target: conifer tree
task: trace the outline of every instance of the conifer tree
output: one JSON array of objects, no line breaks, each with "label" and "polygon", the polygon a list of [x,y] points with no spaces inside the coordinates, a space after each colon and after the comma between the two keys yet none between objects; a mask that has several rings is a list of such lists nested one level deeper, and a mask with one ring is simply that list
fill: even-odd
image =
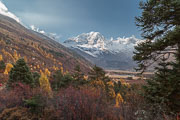
[{"label": "conifer tree", "polygon": [[52,85],[52,89],[57,91],[58,90],[61,88],[65,88],[69,86],[69,85],[73,85],[72,84],[75,80],[74,79],[71,75],[67,73],[68,74],[61,73],[64,71],[59,70],[57,71],[56,72],[53,76],[53,80],[51,84]]},{"label": "conifer tree", "polygon": [[84,74],[83,74],[79,65],[77,65],[74,70],[73,79],[74,77],[74,84],[75,86],[82,85],[88,82],[84,79]]},{"label": "conifer tree", "polygon": [[106,75],[105,71],[101,68],[96,66],[96,64],[89,73],[89,82],[91,86],[92,84],[92,86],[100,88],[105,91],[107,95],[110,99],[114,97],[115,96],[115,92],[113,88],[112,90],[112,86],[109,86],[110,78],[107,76]]},{"label": "conifer tree", "polygon": [[136,25],[140,28],[142,32],[142,36],[146,41],[139,44],[134,48],[136,49],[134,59],[138,62],[139,66],[136,70],[140,70],[144,71],[147,67],[151,65],[156,61],[157,61],[162,58],[166,55],[177,55],[177,60],[180,61],[180,9],[180,1],[178,0],[147,0],[147,2],[140,2],[140,7],[143,11],[141,16],[140,17],[136,17]]},{"label": "conifer tree", "polygon": [[34,82],[33,78],[32,73],[31,73],[29,68],[25,62],[24,59],[20,59],[16,61],[16,65],[15,63],[12,69],[11,67],[11,70],[9,76],[8,84],[7,84],[9,87],[13,84],[11,83],[19,82],[33,86]]},{"label": "conifer tree", "polygon": [[39,87],[40,86],[39,79],[41,77],[39,73],[35,72],[32,73],[32,74],[34,81],[34,85],[35,87]]},{"label": "conifer tree", "polygon": [[105,72],[102,68],[98,67],[95,65],[89,73],[89,80],[92,81],[99,81],[100,80],[104,82],[108,82],[109,80],[109,78],[107,77]]},{"label": "conifer tree", "polygon": [[2,72],[3,73],[6,67],[6,66],[3,60],[1,60],[0,63],[0,74]]},{"label": "conifer tree", "polygon": [[[169,72],[170,70],[168,69],[169,63],[166,63],[164,58],[159,64],[159,65],[160,66],[156,67],[157,73],[156,71],[155,76],[154,78],[147,81],[148,84],[145,87],[144,85],[144,89],[145,91],[144,96],[151,105],[153,105],[153,107],[151,108],[159,109],[159,107],[165,107],[166,103],[168,103],[168,98],[169,94],[168,96],[169,89],[173,89],[172,88],[169,83],[170,83],[169,80],[170,72]],[[165,108],[161,108],[161,110],[163,109]]]},{"label": "conifer tree", "polygon": [[[140,2],[140,7],[143,11],[141,16],[136,18],[136,25],[141,28],[142,32],[142,36],[146,41],[142,42],[135,47],[135,54],[133,58],[138,64],[138,68],[135,69],[143,72],[150,66],[154,63],[158,62],[162,60],[156,68],[156,72],[155,76],[152,80],[148,81],[145,90],[147,94],[146,98],[151,104],[160,106],[164,110],[162,111],[180,113],[180,96],[179,92],[180,84],[180,77],[179,79],[180,71],[180,0],[148,0],[145,2]],[[171,62],[167,62],[169,58],[173,58],[174,56],[175,60],[170,59]]]}]

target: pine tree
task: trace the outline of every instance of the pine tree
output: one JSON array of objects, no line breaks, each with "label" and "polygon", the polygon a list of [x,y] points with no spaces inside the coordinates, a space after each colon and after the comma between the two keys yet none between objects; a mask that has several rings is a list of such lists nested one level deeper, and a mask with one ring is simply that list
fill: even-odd
[{"label": "pine tree", "polygon": [[154,110],[154,108],[159,110],[160,107],[162,109],[160,110],[164,110],[165,109],[161,107],[165,107],[165,106],[168,102],[168,94],[170,93],[168,93],[172,87],[170,86],[169,81],[170,72],[169,72],[170,70],[168,69],[169,63],[166,63],[165,60],[162,60],[162,62],[160,62],[158,67],[156,69],[155,77],[147,81],[147,86],[144,86],[144,90],[145,90],[144,96],[151,105],[153,105],[152,109],[153,108]]},{"label": "pine tree", "polygon": [[40,86],[39,81],[40,76],[41,77],[39,73],[35,72],[32,73],[32,74],[34,81],[34,85],[35,87],[39,87]]},{"label": "pine tree", "polygon": [[[136,25],[141,28],[142,32],[142,36],[146,41],[142,42],[135,47],[135,54],[133,58],[139,64],[137,70],[144,72],[147,68],[158,61],[163,60],[163,62],[160,62],[159,66],[156,67],[157,71],[154,78],[152,80],[148,81],[145,90],[147,94],[146,98],[151,104],[160,106],[163,110],[167,112],[168,110],[176,113],[180,112],[179,107],[180,109],[179,103],[180,99],[179,95],[180,81],[179,77],[180,73],[180,0],[148,0],[145,2],[140,2],[140,7],[143,11],[141,16],[136,18]],[[170,59],[171,63],[168,63],[167,61],[169,57],[173,58],[174,56],[175,60]],[[163,59],[166,59],[165,62]]]},{"label": "pine tree", "polygon": [[96,64],[89,73],[89,80],[92,81],[99,81],[100,80],[104,82],[109,82],[110,80],[106,75],[105,71],[101,68],[96,66]]},{"label": "pine tree", "polygon": [[61,73],[64,71],[59,70],[57,71],[56,72],[53,76],[53,80],[51,84],[52,85],[52,89],[56,91],[60,89],[61,88],[65,88],[69,86],[69,85],[73,85],[72,84],[75,80],[74,79],[71,75],[67,73],[68,74]]},{"label": "pine tree", "polygon": [[34,84],[34,80],[31,72],[30,71],[29,67],[27,65],[24,60],[25,59],[20,59],[18,60],[17,60],[16,64],[14,64],[13,68],[11,70],[9,75],[9,79],[7,84],[9,87],[14,83],[19,82],[33,86]]},{"label": "pine tree", "polygon": [[140,3],[140,7],[143,11],[141,16],[140,17],[136,17],[136,24],[142,31],[142,36],[146,41],[139,44],[134,48],[136,49],[134,59],[138,62],[139,66],[136,70],[140,70],[144,71],[147,67],[151,65],[156,61],[157,61],[162,58],[166,55],[171,55],[178,54],[177,56],[177,60],[180,60],[180,8],[180,1],[178,0],[149,0],[146,2],[142,2]]},{"label": "pine tree", "polygon": [[0,63],[0,73],[3,73],[6,67],[6,66],[3,60],[1,60]]},{"label": "pine tree", "polygon": [[106,75],[105,71],[101,68],[96,66],[96,64],[89,73],[89,76],[88,81],[90,84],[91,85],[95,87],[100,88],[105,92],[109,99],[111,99],[115,97],[115,92],[113,87],[115,86],[112,86],[108,83],[112,83],[110,82],[110,78],[107,76]]},{"label": "pine tree", "polygon": [[114,90],[116,94],[120,92],[122,88],[122,84],[119,80],[117,83],[115,81],[114,86]]},{"label": "pine tree", "polygon": [[167,105],[168,109],[169,109],[175,113],[180,113],[180,63],[171,63],[171,65],[173,69],[171,70],[170,71],[170,75],[168,77],[169,81],[168,82],[168,87],[166,88],[168,95],[167,100],[168,98],[168,102]]},{"label": "pine tree", "polygon": [[82,85],[87,83],[87,82],[84,78],[84,74],[83,74],[79,65],[77,65],[74,70],[73,79],[74,77],[74,83],[72,83],[76,86]]}]

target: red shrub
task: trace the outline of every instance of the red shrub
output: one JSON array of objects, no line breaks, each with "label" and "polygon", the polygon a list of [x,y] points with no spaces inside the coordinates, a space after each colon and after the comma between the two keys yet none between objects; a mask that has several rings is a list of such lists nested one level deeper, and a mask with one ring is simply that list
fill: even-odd
[{"label": "red shrub", "polygon": [[113,116],[107,114],[108,112],[108,104],[105,100],[105,94],[99,90],[94,88],[89,88],[91,87],[77,89],[70,87],[66,89],[61,91],[60,91],[55,99],[56,101],[55,100],[56,117],[58,118],[62,118],[67,120],[74,119],[81,119],[85,120],[105,118],[112,118]]},{"label": "red shrub", "polygon": [[24,100],[30,99],[31,98],[36,94],[40,93],[40,90],[38,89],[33,89],[27,85],[21,84],[23,83],[16,83],[16,85],[15,83],[11,89],[7,89],[5,88],[1,90],[0,91],[0,112],[5,108],[10,108],[18,106],[23,106],[24,104]]},{"label": "red shrub", "polygon": [[[26,85],[19,83],[14,85],[14,87],[10,90],[5,89],[1,90],[0,91],[0,113],[5,109],[17,107],[20,108],[28,108],[33,107],[40,114],[34,116],[44,119],[50,119],[57,120],[55,119],[73,120],[71,119],[80,120],[120,120],[118,119],[132,120],[136,119],[135,112],[140,108],[141,102],[140,104],[141,97],[139,97],[136,93],[130,92],[129,91],[129,95],[126,96],[126,102],[120,104],[120,107],[115,107],[112,101],[107,101],[106,94],[102,91],[99,89],[91,87],[83,87],[78,89],[76,88],[70,87],[66,89],[61,90],[50,97],[46,94],[42,92],[40,88],[33,89],[27,85]],[[24,100],[30,100],[29,103],[29,107],[28,106],[24,106]],[[37,109],[37,106],[33,106],[39,103],[43,103],[43,106],[40,104],[41,108],[42,109]],[[39,99],[35,99],[34,96],[37,96],[40,95]],[[38,103],[33,103],[36,101]],[[26,109],[29,110],[31,109]]]}]

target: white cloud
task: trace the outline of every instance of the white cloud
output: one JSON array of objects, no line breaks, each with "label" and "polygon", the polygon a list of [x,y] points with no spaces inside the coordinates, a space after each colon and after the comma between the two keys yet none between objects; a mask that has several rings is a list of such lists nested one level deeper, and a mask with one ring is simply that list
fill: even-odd
[{"label": "white cloud", "polygon": [[[36,13],[21,13],[22,16],[23,14],[25,18],[32,22],[35,20],[37,21],[35,23],[44,24],[52,23],[56,23],[58,22],[58,18],[53,17],[55,16],[51,17],[44,15]],[[0,14],[7,16],[17,21],[17,22],[22,24],[20,20],[17,16],[12,13],[8,11],[8,9],[2,1],[0,0]],[[47,36],[52,39],[56,40],[60,41],[59,40],[61,36],[62,35],[58,35],[55,33],[48,33],[43,30],[38,29],[40,28],[35,27],[35,25],[31,25],[30,28],[32,30]]]},{"label": "white cloud", "polygon": [[7,16],[14,19],[15,20],[20,23],[20,19],[12,13],[8,11],[8,9],[2,2],[1,0],[0,2],[0,14]]},{"label": "white cloud", "polygon": [[31,30],[32,30],[42,34],[45,34],[45,31],[41,30],[38,29],[40,28],[37,28],[33,25],[30,26]]},{"label": "white cloud", "polygon": [[34,31],[42,34],[49,37],[50,38],[54,40],[59,40],[61,37],[61,35],[57,35],[56,33],[48,33],[43,30],[41,30],[33,25],[32,26],[31,24],[30,29]]}]

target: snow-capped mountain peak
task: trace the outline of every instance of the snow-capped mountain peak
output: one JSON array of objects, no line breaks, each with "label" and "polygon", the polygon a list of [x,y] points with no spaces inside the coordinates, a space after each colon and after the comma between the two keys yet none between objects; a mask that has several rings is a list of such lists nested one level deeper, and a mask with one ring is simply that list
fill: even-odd
[{"label": "snow-capped mountain peak", "polygon": [[88,33],[85,33],[81,34],[76,37],[70,38],[68,40],[64,41],[64,45],[68,47],[75,48],[77,48],[95,57],[96,57],[96,55],[101,53],[101,52],[106,50],[106,46],[105,48],[106,42],[105,44],[106,40],[105,37],[98,32],[92,32]]},{"label": "snow-capped mountain peak", "polygon": [[94,64],[95,64],[106,69],[117,69],[132,70],[136,65],[132,58],[134,49],[134,46],[142,40],[136,38],[135,36],[127,37],[122,37],[124,38],[119,37],[115,39],[112,37],[109,39],[107,39],[102,35],[98,32],[91,32],[89,33],[85,33],[81,34],[76,37],[70,38],[68,40],[64,41],[64,45],[70,48],[71,48],[78,53]]},{"label": "snow-capped mountain peak", "polygon": [[69,38],[69,40],[67,41],[71,42],[75,42],[79,44],[87,44],[91,45],[100,44],[104,42],[105,40],[104,36],[102,35],[98,32],[91,32],[89,33],[84,33],[80,35],[76,36],[78,37]]},{"label": "snow-capped mountain peak", "polygon": [[19,23],[20,23],[20,19],[12,13],[8,11],[8,9],[0,0],[0,14],[5,15],[3,16],[7,16],[15,20]]},{"label": "snow-capped mountain peak", "polygon": [[111,39],[107,40],[103,35],[98,32],[91,32],[89,33],[85,33],[81,34],[76,37],[70,38],[68,40],[64,41],[64,45],[68,47],[75,48],[76,48],[93,56],[96,57],[100,54],[104,52],[110,52],[115,54],[119,52],[127,52],[129,55],[129,53],[133,53],[134,47],[140,40],[138,39],[134,36],[125,38],[126,37],[121,38],[121,37],[116,38],[118,39],[114,39],[112,36]]}]

